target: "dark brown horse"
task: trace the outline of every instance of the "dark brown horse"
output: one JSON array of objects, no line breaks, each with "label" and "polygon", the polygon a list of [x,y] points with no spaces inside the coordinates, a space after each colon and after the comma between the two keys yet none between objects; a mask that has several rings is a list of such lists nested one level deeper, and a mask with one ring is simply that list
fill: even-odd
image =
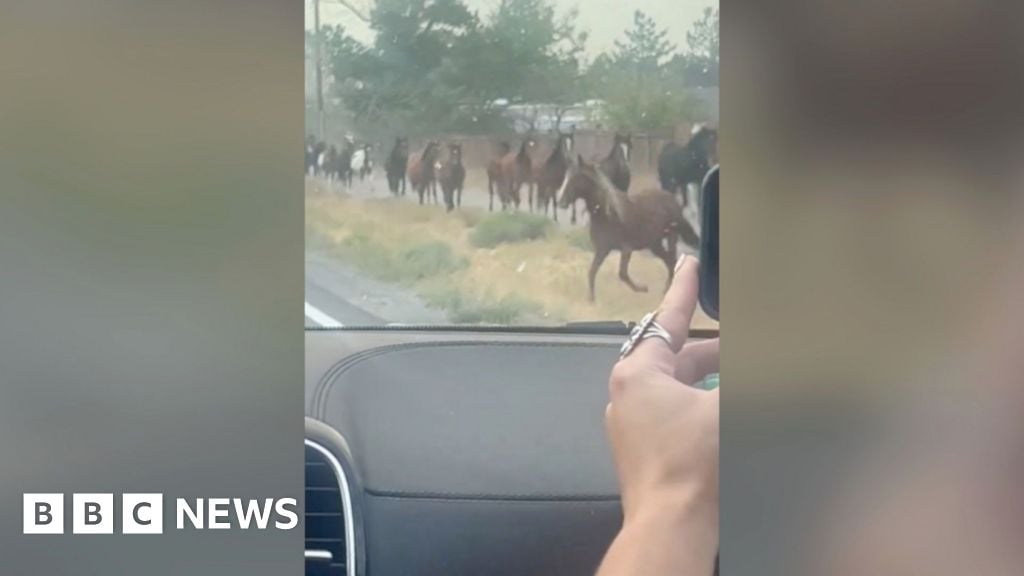
[{"label": "dark brown horse", "polygon": [[501,193],[497,188],[501,182],[501,159],[511,151],[511,145],[507,142],[503,141],[498,144],[498,155],[490,161],[487,168],[490,202],[489,211],[493,211],[494,207],[494,200],[495,192],[498,191],[500,201]]},{"label": "dark brown horse", "polygon": [[557,193],[564,183],[566,178],[575,145],[575,137],[574,132],[566,134],[559,131],[554,148],[546,160],[542,163],[535,166],[533,179],[536,187],[538,211],[542,211],[546,217],[549,204],[552,210],[554,220],[558,222]]},{"label": "dark brown horse", "polygon": [[689,222],[684,218],[679,204],[671,193],[657,189],[645,190],[629,194],[617,188],[599,168],[579,157],[578,164],[571,169],[559,202],[564,209],[577,200],[583,200],[589,215],[590,237],[595,254],[588,275],[590,301],[595,300],[595,279],[602,263],[613,250],[621,252],[619,278],[636,292],[647,292],[647,287],[634,283],[628,272],[632,251],[649,250],[666,264],[669,284],[673,275],[679,237],[688,245],[695,247],[700,242]]},{"label": "dark brown horse", "polygon": [[409,155],[407,138],[398,137],[385,163],[385,170],[390,191],[395,196],[401,195],[404,196],[406,192],[406,174],[408,167],[408,161]]},{"label": "dark brown horse", "polygon": [[451,212],[457,207],[461,207],[461,199],[465,178],[465,169],[462,162],[462,144],[452,143],[448,145],[448,157],[442,163],[438,174],[438,178],[442,191],[447,211]]},{"label": "dark brown horse", "polygon": [[663,189],[671,192],[680,194],[684,208],[688,205],[689,199],[688,189],[692,186],[699,188],[704,178],[713,165],[717,164],[718,130],[702,125],[696,125],[688,142],[681,146],[671,142],[665,145],[659,156],[658,165],[659,180]]},{"label": "dark brown horse", "polygon": [[424,204],[425,196],[432,197],[435,204],[438,202],[436,177],[437,163],[440,152],[440,144],[435,141],[430,141],[423,151],[410,158],[407,174],[410,184],[419,196],[419,204]]},{"label": "dark brown horse", "polygon": [[529,183],[532,172],[532,163],[530,152],[537,143],[532,135],[526,135],[517,151],[508,153],[500,159],[499,168],[499,195],[504,209],[513,204],[517,211],[521,203],[521,188],[524,183]]}]

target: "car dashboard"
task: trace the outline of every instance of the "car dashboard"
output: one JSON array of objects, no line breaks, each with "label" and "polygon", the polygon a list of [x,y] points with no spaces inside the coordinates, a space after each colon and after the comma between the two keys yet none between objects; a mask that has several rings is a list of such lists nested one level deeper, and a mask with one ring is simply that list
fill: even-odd
[{"label": "car dashboard", "polygon": [[614,471],[603,428],[608,376],[623,336],[484,331],[381,330],[312,330],[306,332],[306,573],[355,576],[430,575],[592,575],[621,524],[621,512]]}]

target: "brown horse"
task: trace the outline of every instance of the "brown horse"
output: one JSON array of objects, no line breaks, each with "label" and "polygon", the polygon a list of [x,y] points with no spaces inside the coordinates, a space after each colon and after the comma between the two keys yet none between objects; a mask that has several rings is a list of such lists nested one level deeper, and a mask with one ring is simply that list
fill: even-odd
[{"label": "brown horse", "polygon": [[619,273],[620,279],[636,292],[646,292],[648,287],[635,284],[627,272],[633,250],[649,250],[664,262],[668,271],[668,283],[672,281],[679,237],[693,248],[700,242],[695,232],[683,215],[679,204],[671,193],[656,188],[629,194],[617,188],[599,168],[588,163],[580,156],[577,165],[571,169],[560,200],[561,207],[565,208],[582,198],[590,215],[590,237],[595,254],[588,275],[590,301],[595,301],[595,279],[602,263],[612,251],[619,250],[621,254]]},{"label": "brown horse", "polygon": [[462,162],[462,144],[452,143],[448,145],[448,158],[442,162],[438,175],[438,179],[441,187],[447,211],[451,212],[457,207],[461,207],[461,199],[465,178],[465,169]]},{"label": "brown horse", "polygon": [[546,161],[535,166],[533,178],[536,186],[538,208],[546,217],[549,204],[552,210],[554,220],[558,222],[557,193],[565,181],[571,160],[571,156],[575,145],[575,138],[574,131],[566,134],[559,131],[554,148]]},{"label": "brown horse", "polygon": [[436,141],[430,141],[424,150],[409,159],[408,174],[409,183],[419,196],[419,204],[424,204],[425,196],[432,196],[435,204],[438,200],[437,195],[436,166],[440,151],[440,144]]},{"label": "brown horse", "polygon": [[[489,210],[495,212],[495,191],[501,186],[502,176],[502,160],[508,153],[512,151],[512,146],[507,142],[503,141],[498,144],[498,156],[487,163],[487,191],[490,195],[490,206]],[[500,201],[502,196],[498,189],[498,197]]]},{"label": "brown horse", "polygon": [[527,135],[523,140],[517,152],[510,151],[499,160],[499,171],[498,190],[503,210],[513,204],[517,211],[521,203],[521,189],[523,184],[529,182],[532,171],[532,162],[530,154],[530,150],[536,145],[536,141],[532,135]]}]

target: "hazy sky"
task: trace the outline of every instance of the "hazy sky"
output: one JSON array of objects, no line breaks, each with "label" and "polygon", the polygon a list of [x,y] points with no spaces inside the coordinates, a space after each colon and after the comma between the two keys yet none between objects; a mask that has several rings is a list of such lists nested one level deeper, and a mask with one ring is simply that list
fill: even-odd
[{"label": "hazy sky", "polygon": [[[695,20],[699,18],[705,7],[718,7],[718,0],[552,0],[561,13],[575,6],[580,8],[579,26],[589,31],[590,37],[587,47],[590,57],[598,54],[613,46],[613,42],[621,37],[624,31],[632,25],[632,14],[637,8],[654,17],[659,26],[669,30],[671,39],[681,48],[685,47],[685,34]],[[341,23],[355,36],[362,41],[367,41],[372,37],[367,26],[334,0],[321,0],[321,24]],[[499,4],[499,0],[464,0],[471,10],[477,10],[482,17],[488,15]],[[312,0],[304,0],[306,4],[306,25],[311,28],[313,19]],[[363,8],[365,13],[371,4],[371,0],[349,0],[353,5]]]}]

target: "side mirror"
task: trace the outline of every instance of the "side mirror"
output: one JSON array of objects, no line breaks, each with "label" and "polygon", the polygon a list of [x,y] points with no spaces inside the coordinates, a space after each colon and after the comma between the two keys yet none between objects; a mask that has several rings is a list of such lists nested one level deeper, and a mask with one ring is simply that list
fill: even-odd
[{"label": "side mirror", "polygon": [[703,182],[700,197],[701,226],[699,301],[702,310],[710,317],[717,321],[719,320],[719,271],[720,267],[719,256],[719,166],[717,165],[709,171]]}]

